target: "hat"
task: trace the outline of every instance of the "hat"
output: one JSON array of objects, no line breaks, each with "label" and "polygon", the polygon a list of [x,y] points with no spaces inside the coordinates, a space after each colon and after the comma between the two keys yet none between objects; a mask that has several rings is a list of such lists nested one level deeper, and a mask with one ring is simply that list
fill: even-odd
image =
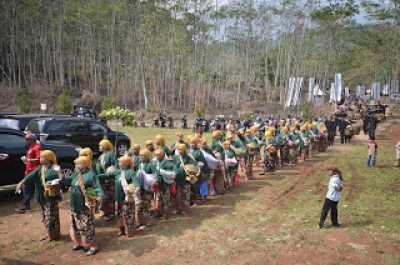
[{"label": "hat", "polygon": [[47,160],[53,163],[53,164],[57,164],[57,161],[56,156],[53,151],[48,150],[44,150],[40,152],[40,156],[44,157]]},{"label": "hat", "polygon": [[232,144],[228,141],[224,141],[226,142],[222,143],[222,146],[224,150],[226,150],[226,146]]},{"label": "hat", "polygon": [[183,136],[183,133],[179,132],[176,132],[175,136]]},{"label": "hat", "polygon": [[119,161],[126,165],[127,166],[131,167],[132,169],[134,165],[134,163],[130,157],[128,156],[120,156],[122,157],[118,158],[118,162]]},{"label": "hat", "polygon": [[203,144],[207,144],[207,139],[203,139],[205,138],[201,139],[200,143]]},{"label": "hat", "polygon": [[153,141],[152,140],[148,140],[146,141],[145,142],[145,146],[149,145],[153,145]]},{"label": "hat", "polygon": [[150,151],[146,149],[142,150],[140,150],[139,155],[142,156],[146,156],[147,160],[150,160]]},{"label": "hat", "polygon": [[212,137],[215,138],[223,135],[221,131],[215,131],[212,133]]},{"label": "hat", "polygon": [[155,136],[155,139],[159,142],[157,143],[161,146],[164,146],[165,144],[165,140],[163,136],[158,134],[158,135]]},{"label": "hat", "polygon": [[93,157],[93,153],[91,149],[87,147],[88,148],[84,148],[79,151],[79,156],[87,156],[91,161]]},{"label": "hat", "polygon": [[154,151],[153,154],[154,156],[159,155],[161,155],[163,158],[165,156],[165,152],[161,149],[158,149]]},{"label": "hat", "polygon": [[37,138],[35,134],[29,133],[25,136],[26,141],[27,140],[37,140]]},{"label": "hat", "polygon": [[102,140],[99,142],[99,146],[103,146],[105,148],[110,151],[114,151],[114,147],[110,141],[108,140]]},{"label": "hat", "polygon": [[138,144],[133,144],[132,147],[132,149],[136,149],[140,150],[140,145]]},{"label": "hat", "polygon": [[187,155],[187,152],[186,145],[184,144],[179,144],[177,148],[179,150],[183,150],[185,155],[186,153]]},{"label": "hat", "polygon": [[91,169],[91,162],[89,158],[85,156],[80,156],[74,160],[75,165],[77,163],[83,163],[81,164],[85,165],[85,167]]},{"label": "hat", "polygon": [[191,143],[191,142],[196,143],[197,143],[197,138],[194,136],[190,136],[192,137],[188,138],[188,142]]},{"label": "hat", "polygon": [[226,140],[233,140],[234,139],[232,134],[227,134],[226,136]]}]

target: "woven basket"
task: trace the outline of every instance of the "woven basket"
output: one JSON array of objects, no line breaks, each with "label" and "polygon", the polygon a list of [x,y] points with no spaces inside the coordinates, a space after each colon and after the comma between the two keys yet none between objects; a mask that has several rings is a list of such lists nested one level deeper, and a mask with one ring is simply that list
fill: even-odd
[{"label": "woven basket", "polygon": [[49,196],[56,196],[61,194],[61,184],[57,184],[53,185],[45,184],[44,186],[45,190],[49,190]]},{"label": "woven basket", "polygon": [[186,166],[185,164],[185,171],[187,175],[196,175],[198,171],[198,170],[195,165],[191,164],[187,164]]},{"label": "woven basket", "polygon": [[246,145],[247,149],[249,149],[251,151],[256,151],[258,149],[258,145],[254,144],[255,143],[251,143]]},{"label": "woven basket", "polygon": [[345,128],[344,133],[346,136],[350,136],[354,135],[354,130],[350,130],[346,129]]}]

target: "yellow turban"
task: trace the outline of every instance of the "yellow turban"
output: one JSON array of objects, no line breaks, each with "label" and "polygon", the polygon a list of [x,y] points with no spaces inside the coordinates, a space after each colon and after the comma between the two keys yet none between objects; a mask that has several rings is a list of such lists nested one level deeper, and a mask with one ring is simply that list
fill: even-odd
[{"label": "yellow turban", "polygon": [[182,136],[184,135],[180,132],[176,132],[175,136]]},{"label": "yellow turban", "polygon": [[140,145],[138,144],[134,144],[132,147],[132,149],[136,149],[140,150]]},{"label": "yellow turban", "polygon": [[103,146],[105,148],[110,151],[114,151],[114,147],[112,143],[108,140],[102,140],[99,142],[99,146]]},{"label": "yellow turban", "polygon": [[179,144],[177,148],[179,150],[183,150],[185,155],[186,153],[187,155],[187,152],[186,145],[184,144]]},{"label": "yellow turban", "polygon": [[228,141],[224,141],[226,142],[222,143],[222,148],[223,146],[224,150],[226,150],[226,146],[232,144]]},{"label": "yellow turban", "polygon": [[89,158],[91,161],[93,158],[93,153],[91,149],[87,147],[88,148],[84,148],[79,151],[79,156],[85,156]]},{"label": "yellow turban", "polygon": [[205,139],[201,139],[200,143],[202,144],[206,143],[204,144],[207,144],[207,140]]},{"label": "yellow turban", "polygon": [[252,135],[256,135],[260,127],[260,125],[256,124],[258,125],[255,125],[250,128],[250,132]]},{"label": "yellow turban", "polygon": [[287,128],[286,127],[282,127],[280,130],[281,134],[285,135],[287,132]]},{"label": "yellow turban", "polygon": [[326,126],[325,123],[321,123],[320,126],[320,131],[325,131],[326,130]]},{"label": "yellow turban", "polygon": [[122,157],[118,158],[118,162],[119,161],[126,165],[127,166],[131,167],[132,169],[134,165],[134,164],[132,160],[129,156],[120,156]]},{"label": "yellow turban", "polygon": [[159,155],[161,155],[163,158],[165,155],[165,154],[163,150],[162,149],[158,149],[154,151],[153,154],[154,156]]},{"label": "yellow turban", "polygon": [[57,164],[57,160],[56,156],[53,151],[47,150],[45,150],[40,152],[40,156],[44,157],[47,160],[53,163],[53,164]]},{"label": "yellow turban", "polygon": [[197,143],[197,137],[193,136],[191,136],[188,140],[189,144],[191,142]]},{"label": "yellow turban", "polygon": [[282,126],[286,125],[285,124],[285,119],[284,121],[283,119],[279,121],[279,125]]},{"label": "yellow turban", "polygon": [[219,137],[223,135],[221,132],[222,131],[216,130],[218,131],[214,131],[212,134],[213,139],[214,138]]},{"label": "yellow turban", "polygon": [[290,131],[295,131],[296,129],[295,125],[294,127],[293,125],[291,128],[290,126]]},{"label": "yellow turban", "polygon": [[78,163],[82,163],[82,164],[86,166],[84,167],[91,169],[89,170],[93,169],[91,167],[91,162],[89,158],[85,156],[80,156],[74,160],[75,165],[76,164]]},{"label": "yellow turban", "polygon": [[149,145],[153,145],[153,141],[152,140],[148,140],[146,141],[145,142],[145,146]]},{"label": "yellow turban", "polygon": [[266,131],[265,134],[265,138],[268,140],[272,138],[272,135],[271,131]]},{"label": "yellow turban", "polygon": [[246,129],[248,130],[245,130],[246,135],[247,134],[251,134],[251,130],[250,129]]},{"label": "yellow turban", "polygon": [[150,151],[146,149],[142,150],[140,150],[139,155],[142,156],[146,156],[147,160],[150,160]]},{"label": "yellow turban", "polygon": [[187,141],[189,142],[192,137],[192,135],[188,135],[186,138]]},{"label": "yellow turban", "polygon": [[232,123],[229,127],[229,131],[235,131],[236,129],[235,125],[233,124]]},{"label": "yellow turban", "polygon": [[226,136],[226,140],[233,140],[233,135],[231,134],[227,134]]},{"label": "yellow turban", "polygon": [[155,138],[158,142],[159,147],[160,146],[164,146],[165,144],[165,140],[163,136],[158,134],[158,136],[157,134]]},{"label": "yellow turban", "polygon": [[297,120],[294,120],[294,124],[295,126],[299,125],[299,120],[295,119]]}]

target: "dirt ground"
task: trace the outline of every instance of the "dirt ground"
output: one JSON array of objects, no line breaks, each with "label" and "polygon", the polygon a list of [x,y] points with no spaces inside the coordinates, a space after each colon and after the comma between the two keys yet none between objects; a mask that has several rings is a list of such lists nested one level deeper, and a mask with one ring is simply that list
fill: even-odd
[{"label": "dirt ground", "polygon": [[[297,200],[305,189],[311,189],[305,183],[311,175],[319,174],[321,166],[329,159],[335,163],[341,160],[340,154],[353,146],[366,143],[367,137],[362,134],[353,138],[351,144],[345,145],[336,144],[326,152],[318,154],[312,159],[279,170],[273,175],[268,174],[264,176],[257,175],[260,169],[256,167],[254,180],[247,182],[241,180],[237,192],[211,198],[205,203],[193,208],[187,216],[174,216],[165,222],[155,221],[152,230],[138,233],[133,239],[117,238],[116,221],[108,222],[96,219],[96,231],[100,252],[93,257],[88,258],[82,253],[73,251],[68,232],[69,226],[69,196],[60,204],[61,230],[62,236],[61,240],[44,245],[38,241],[43,232],[37,204],[33,204],[33,211],[21,215],[14,211],[14,207],[20,203],[20,197],[2,192],[0,202],[0,264],[21,264],[25,265],[42,264],[205,264],[363,264],[395,264],[399,259],[395,258],[393,262],[382,259],[382,251],[398,258],[400,254],[400,240],[395,241],[379,236],[374,237],[370,234],[354,233],[349,225],[344,222],[341,228],[337,229],[330,228],[324,231],[317,229],[317,220],[309,221],[314,223],[309,228],[295,227],[296,231],[287,232],[285,228],[287,224],[275,221],[273,214],[292,216],[297,217],[286,210],[291,201]],[[400,141],[400,125],[395,124],[385,128],[385,132],[380,135],[379,143],[392,145]],[[346,200],[346,205],[358,199],[361,176],[355,173],[348,184],[349,190]],[[321,197],[321,206],[326,190],[326,181],[322,182],[314,181],[311,187],[313,195]],[[259,240],[257,233],[271,233],[276,230],[278,233],[267,237],[268,244]],[[241,232],[249,228],[254,235],[253,240],[241,238]],[[394,182],[391,192],[398,197],[400,178]],[[294,176],[287,182],[278,182],[288,176]],[[264,217],[272,221],[264,222]],[[234,231],[231,227],[236,227],[239,231]],[[223,222],[230,222],[226,227]],[[256,215],[260,220],[255,221]],[[295,233],[297,240],[293,239]]]}]

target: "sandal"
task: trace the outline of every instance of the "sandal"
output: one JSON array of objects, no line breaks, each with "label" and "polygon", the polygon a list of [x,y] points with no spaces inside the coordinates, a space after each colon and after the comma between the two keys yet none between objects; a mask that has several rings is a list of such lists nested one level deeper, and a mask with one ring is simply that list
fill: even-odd
[{"label": "sandal", "polygon": [[125,232],[121,231],[120,230],[117,234],[117,236],[121,236],[126,235]]},{"label": "sandal", "polygon": [[72,249],[75,251],[83,249],[83,247],[81,245],[77,244],[78,245],[74,245]]},{"label": "sandal", "polygon": [[89,256],[96,254],[99,250],[99,248],[97,247],[93,248],[90,248],[89,251],[86,252],[86,255]]}]

